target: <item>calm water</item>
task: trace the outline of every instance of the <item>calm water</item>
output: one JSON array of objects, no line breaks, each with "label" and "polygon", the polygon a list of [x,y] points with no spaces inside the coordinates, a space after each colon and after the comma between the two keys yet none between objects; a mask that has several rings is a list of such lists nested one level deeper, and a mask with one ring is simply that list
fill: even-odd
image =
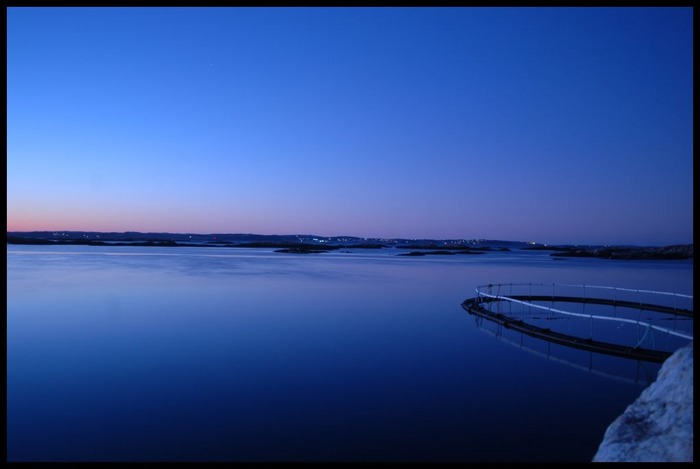
[{"label": "calm water", "polygon": [[[547,253],[525,251],[454,256],[396,257],[396,250],[306,255],[282,254],[263,249],[48,246],[8,246],[7,317],[7,449],[9,461],[342,461],[591,461],[608,425],[640,394],[647,382],[621,381],[530,352],[494,337],[459,306],[481,284],[503,282],[583,283],[692,294],[693,261],[613,261],[594,259],[553,260]],[[639,376],[657,373],[657,365],[643,367]]]}]

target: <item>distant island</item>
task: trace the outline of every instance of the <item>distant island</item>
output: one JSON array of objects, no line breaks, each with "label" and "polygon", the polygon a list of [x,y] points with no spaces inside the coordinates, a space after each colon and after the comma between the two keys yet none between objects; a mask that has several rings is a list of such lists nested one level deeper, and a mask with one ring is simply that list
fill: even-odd
[{"label": "distant island", "polygon": [[558,259],[569,257],[590,257],[625,260],[636,259],[693,259],[693,244],[674,245],[657,247],[623,246],[599,246],[547,245],[531,242],[477,239],[445,239],[368,238],[349,236],[326,237],[315,235],[210,234],[170,233],[58,231],[33,231],[29,232],[7,232],[6,240],[8,244],[43,245],[135,246],[188,247],[253,248],[274,248],[277,253],[314,254],[340,250],[393,248],[409,252],[400,252],[399,256],[472,255],[517,250],[533,250],[552,251],[550,255]]},{"label": "distant island", "polygon": [[659,247],[628,247],[624,246],[616,247],[573,247],[558,249],[556,253],[550,255],[557,257],[593,257],[611,259],[628,260],[651,259],[684,259],[693,258],[693,244],[687,244],[683,245],[674,245]]}]

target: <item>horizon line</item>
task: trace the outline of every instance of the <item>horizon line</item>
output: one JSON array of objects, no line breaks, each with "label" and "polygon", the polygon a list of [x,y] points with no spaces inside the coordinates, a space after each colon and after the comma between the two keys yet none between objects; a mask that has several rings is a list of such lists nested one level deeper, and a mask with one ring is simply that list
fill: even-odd
[{"label": "horizon line", "polygon": [[161,234],[210,236],[221,235],[241,235],[264,236],[313,236],[323,238],[334,238],[347,237],[365,239],[390,240],[423,240],[446,241],[462,240],[463,241],[494,241],[520,243],[547,246],[611,246],[662,247],[684,245],[693,245],[694,242],[662,244],[648,244],[646,245],[623,243],[545,243],[537,241],[526,241],[513,239],[474,237],[450,237],[444,238],[440,237],[436,238],[432,237],[397,237],[375,236],[362,236],[346,234],[338,235],[322,235],[311,233],[277,233],[269,234],[265,233],[243,232],[196,232],[185,231],[181,232],[165,231],[138,231],[134,230],[120,231],[68,230],[46,230],[6,230],[6,234],[15,233],[93,233],[98,234],[102,233],[125,234],[129,233],[146,234]]}]

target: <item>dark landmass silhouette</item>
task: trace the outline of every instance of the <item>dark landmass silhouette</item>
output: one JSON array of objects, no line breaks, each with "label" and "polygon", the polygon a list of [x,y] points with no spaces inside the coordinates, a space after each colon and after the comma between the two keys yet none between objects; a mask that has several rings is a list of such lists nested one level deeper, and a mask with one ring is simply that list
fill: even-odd
[{"label": "dark landmass silhouette", "polygon": [[665,259],[684,259],[693,258],[693,244],[685,245],[674,245],[659,247],[583,247],[569,248],[558,250],[550,255],[560,258],[565,257],[590,257],[625,260],[642,260]]},{"label": "dark landmass silhouette", "polygon": [[397,255],[415,257],[435,255],[477,254],[516,250],[534,250],[551,251],[551,256],[558,260],[568,257],[592,257],[623,260],[630,259],[693,259],[693,244],[672,245],[659,247],[613,246],[546,245],[532,242],[477,239],[444,239],[367,238],[351,236],[339,236],[329,237],[307,234],[282,235],[165,233],[60,231],[34,231],[30,232],[7,232],[6,238],[7,244],[44,245],[134,246],[189,247],[253,248],[272,248],[279,253],[308,254],[342,250],[349,253],[354,249],[381,249],[392,248],[411,251]]}]

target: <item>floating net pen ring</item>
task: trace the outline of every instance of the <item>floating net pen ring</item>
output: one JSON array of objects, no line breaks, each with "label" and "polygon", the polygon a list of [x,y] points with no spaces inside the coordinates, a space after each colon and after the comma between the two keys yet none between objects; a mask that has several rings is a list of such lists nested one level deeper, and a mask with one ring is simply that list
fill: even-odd
[{"label": "floating net pen ring", "polygon": [[[693,341],[692,327],[686,332],[673,329],[640,318],[642,312],[657,315],[654,319],[658,322],[667,319],[668,315],[693,321],[693,296],[673,293],[602,286],[563,284],[529,284],[490,284],[477,287],[475,297],[464,301],[461,306],[469,313],[530,336],[569,347],[640,360],[661,363],[671,355],[671,351],[657,349],[654,345],[654,333],[675,336],[678,340]],[[593,338],[593,322],[622,325],[631,323],[644,331],[631,343],[625,344],[615,340]],[[551,323],[563,318],[586,322],[588,334],[570,334],[569,329],[558,331],[548,323],[546,327],[537,326],[537,320],[547,320]],[[585,305],[595,305],[612,308],[612,314],[585,312]],[[635,319],[623,317],[618,311],[624,308],[640,312]],[[509,314],[504,314],[503,302],[525,308],[519,313],[512,313],[512,308],[508,308]],[[563,309],[560,304],[570,306],[576,304],[582,305],[584,313]],[[642,301],[642,294],[660,300],[654,302]],[[547,312],[547,317],[535,317],[534,311]],[[563,295],[558,293],[573,290],[576,294]],[[509,291],[508,295],[501,295],[500,291]],[[678,303],[686,303],[687,307],[681,307]],[[643,347],[648,342],[652,347]],[[526,319],[525,310],[530,315]]]}]

